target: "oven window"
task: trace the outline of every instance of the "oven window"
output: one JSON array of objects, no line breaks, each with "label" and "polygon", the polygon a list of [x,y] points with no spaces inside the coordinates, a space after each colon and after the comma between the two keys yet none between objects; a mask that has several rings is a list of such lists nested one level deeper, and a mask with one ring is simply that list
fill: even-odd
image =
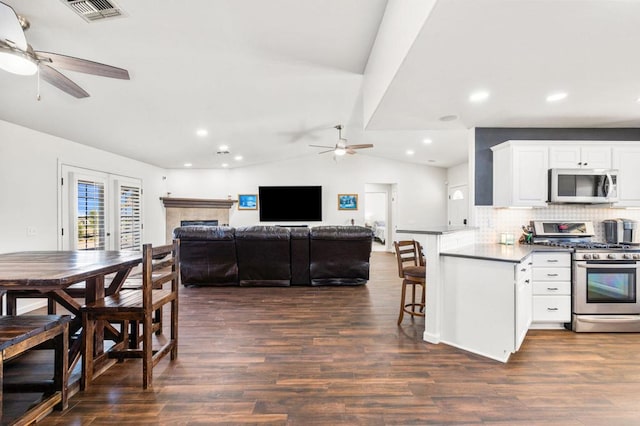
[{"label": "oven window", "polygon": [[619,269],[605,269],[589,268],[587,271],[587,303],[636,303],[636,284],[635,279],[636,269],[621,268]]}]

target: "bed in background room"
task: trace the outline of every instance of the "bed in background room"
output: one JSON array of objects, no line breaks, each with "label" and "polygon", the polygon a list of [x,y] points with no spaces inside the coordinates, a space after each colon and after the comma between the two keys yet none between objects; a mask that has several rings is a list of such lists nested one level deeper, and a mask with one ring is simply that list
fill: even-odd
[{"label": "bed in background room", "polygon": [[374,220],[372,229],[374,234],[374,238],[375,240],[381,242],[379,243],[385,244],[386,236],[386,230],[385,221],[375,221]]}]

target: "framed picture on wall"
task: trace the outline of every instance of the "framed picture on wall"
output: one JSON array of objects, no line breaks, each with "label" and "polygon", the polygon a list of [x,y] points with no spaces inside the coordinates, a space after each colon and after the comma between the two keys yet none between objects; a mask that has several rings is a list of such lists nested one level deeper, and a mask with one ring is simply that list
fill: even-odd
[{"label": "framed picture on wall", "polygon": [[358,210],[358,194],[338,194],[338,210]]},{"label": "framed picture on wall", "polygon": [[238,210],[257,210],[257,194],[238,194]]}]

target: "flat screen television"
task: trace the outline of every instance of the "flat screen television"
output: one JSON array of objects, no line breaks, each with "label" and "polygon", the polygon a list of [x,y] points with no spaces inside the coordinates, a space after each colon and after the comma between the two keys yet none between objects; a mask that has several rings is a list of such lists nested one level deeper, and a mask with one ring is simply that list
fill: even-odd
[{"label": "flat screen television", "polygon": [[259,203],[259,217],[261,222],[291,222],[322,221],[322,186],[260,186],[258,199]]}]

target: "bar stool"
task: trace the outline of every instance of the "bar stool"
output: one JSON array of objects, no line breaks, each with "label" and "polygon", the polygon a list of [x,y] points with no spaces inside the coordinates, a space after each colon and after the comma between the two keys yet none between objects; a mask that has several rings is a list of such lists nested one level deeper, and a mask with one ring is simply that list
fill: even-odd
[{"label": "bar stool", "polygon": [[[424,264],[422,252],[419,242],[412,240],[394,241],[394,245],[398,266],[399,277],[403,279],[402,284],[402,291],[400,305],[400,311],[397,324],[400,325],[403,319],[405,313],[412,317],[424,317],[426,289],[426,267]],[[407,303],[406,298],[406,294],[407,286],[411,286],[411,302]],[[422,290],[420,302],[416,300],[416,286],[420,286]]]}]

